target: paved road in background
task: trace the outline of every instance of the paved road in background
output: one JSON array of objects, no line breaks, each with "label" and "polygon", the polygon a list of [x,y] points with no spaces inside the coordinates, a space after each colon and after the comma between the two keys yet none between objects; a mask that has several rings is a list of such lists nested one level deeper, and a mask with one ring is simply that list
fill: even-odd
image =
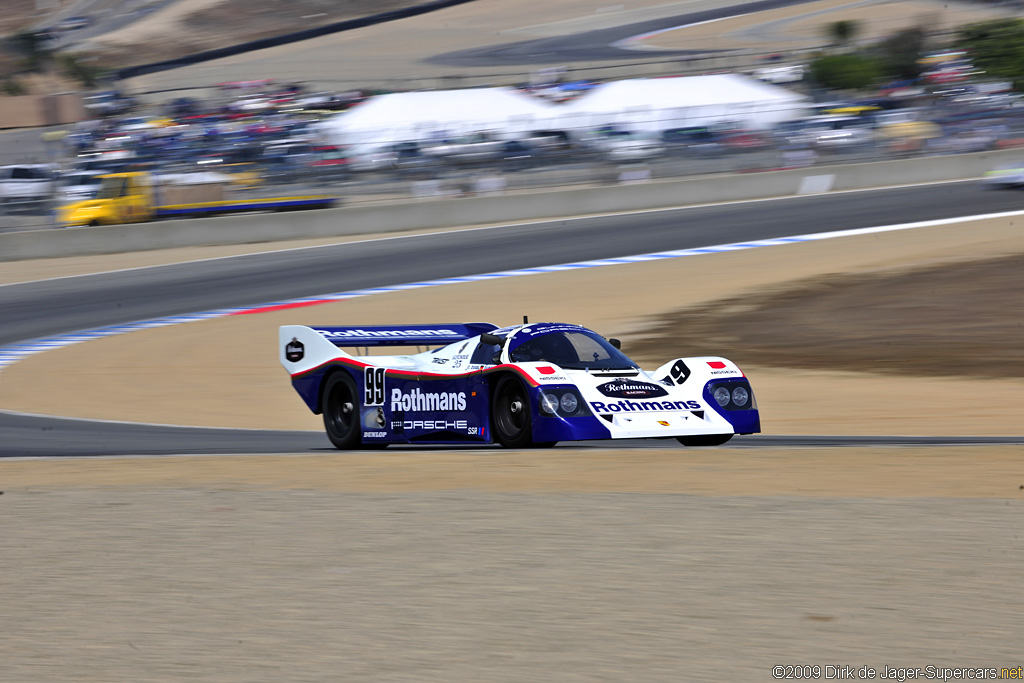
[{"label": "paved road in background", "polygon": [[761,1],[691,13],[570,35],[523,41],[445,53],[424,59],[425,63],[466,67],[526,65],[604,61],[621,61],[625,59],[650,59],[654,57],[686,56],[719,52],[724,50],[679,50],[637,51],[616,47],[614,43],[635,36],[672,28],[812,2],[816,0],[761,0]]},{"label": "paved road in background", "polygon": [[81,43],[98,36],[118,30],[170,4],[174,4],[178,0],[78,0],[71,3],[64,3],[65,6],[37,23],[35,28],[47,28],[57,26],[61,20],[71,17],[80,16],[88,17],[92,22],[89,26],[65,32],[56,42],[57,49],[65,48]]},{"label": "paved road in background", "polygon": [[[152,318],[426,280],[653,252],[692,248],[802,234],[1024,209],[1024,194],[983,190],[977,183],[955,183],[868,192],[858,192],[519,225],[496,229],[437,234],[264,254],[22,284],[0,287],[0,344]],[[108,453],[302,452],[327,447],[319,434],[150,427],[22,417],[8,414],[0,422],[0,455],[90,455]]]}]

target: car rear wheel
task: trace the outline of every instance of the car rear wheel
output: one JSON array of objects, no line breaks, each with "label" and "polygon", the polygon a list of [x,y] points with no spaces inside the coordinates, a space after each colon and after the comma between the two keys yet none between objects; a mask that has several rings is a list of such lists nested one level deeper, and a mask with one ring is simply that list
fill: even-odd
[{"label": "car rear wheel", "polygon": [[732,438],[733,434],[724,434],[722,435],[711,435],[681,436],[676,438],[683,446],[690,447],[703,447],[716,446],[724,444]]},{"label": "car rear wheel", "polygon": [[529,447],[532,441],[531,412],[527,390],[518,377],[506,376],[499,381],[495,389],[492,405],[492,422],[496,441],[503,446],[510,448],[522,448]]},{"label": "car rear wheel", "polygon": [[322,411],[325,428],[329,439],[336,448],[346,450],[356,448],[360,440],[358,395],[355,382],[347,372],[336,372],[328,377],[324,385],[322,396]]}]

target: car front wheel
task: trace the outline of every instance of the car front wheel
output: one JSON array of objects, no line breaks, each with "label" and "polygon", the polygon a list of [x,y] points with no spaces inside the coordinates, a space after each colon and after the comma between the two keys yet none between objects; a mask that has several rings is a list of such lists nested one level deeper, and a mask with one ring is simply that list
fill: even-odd
[{"label": "car front wheel", "polygon": [[531,446],[532,438],[531,413],[528,393],[521,380],[512,376],[506,376],[499,381],[495,389],[492,405],[492,422],[496,441],[503,446],[510,448],[523,448]]}]

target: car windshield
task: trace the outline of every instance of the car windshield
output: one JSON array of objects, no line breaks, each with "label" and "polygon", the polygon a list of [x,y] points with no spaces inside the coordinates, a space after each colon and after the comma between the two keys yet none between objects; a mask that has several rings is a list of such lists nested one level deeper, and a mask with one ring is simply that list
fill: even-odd
[{"label": "car windshield", "polygon": [[566,369],[609,370],[623,370],[637,367],[635,363],[603,338],[593,332],[581,331],[557,331],[531,338],[513,349],[510,353],[510,359],[514,362],[525,362],[534,361],[549,362]]},{"label": "car windshield", "polygon": [[113,199],[123,196],[123,187],[126,180],[122,177],[117,177],[112,176],[103,178],[97,196],[98,199]]}]

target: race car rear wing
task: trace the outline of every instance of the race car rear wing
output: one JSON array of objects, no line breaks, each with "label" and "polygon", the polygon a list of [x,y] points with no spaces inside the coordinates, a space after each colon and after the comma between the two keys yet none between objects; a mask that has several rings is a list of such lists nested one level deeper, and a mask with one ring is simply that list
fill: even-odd
[{"label": "race car rear wing", "polygon": [[463,323],[453,324],[378,325],[351,327],[332,326],[311,328],[337,347],[418,346],[444,345],[468,339],[499,328],[492,323]]}]

